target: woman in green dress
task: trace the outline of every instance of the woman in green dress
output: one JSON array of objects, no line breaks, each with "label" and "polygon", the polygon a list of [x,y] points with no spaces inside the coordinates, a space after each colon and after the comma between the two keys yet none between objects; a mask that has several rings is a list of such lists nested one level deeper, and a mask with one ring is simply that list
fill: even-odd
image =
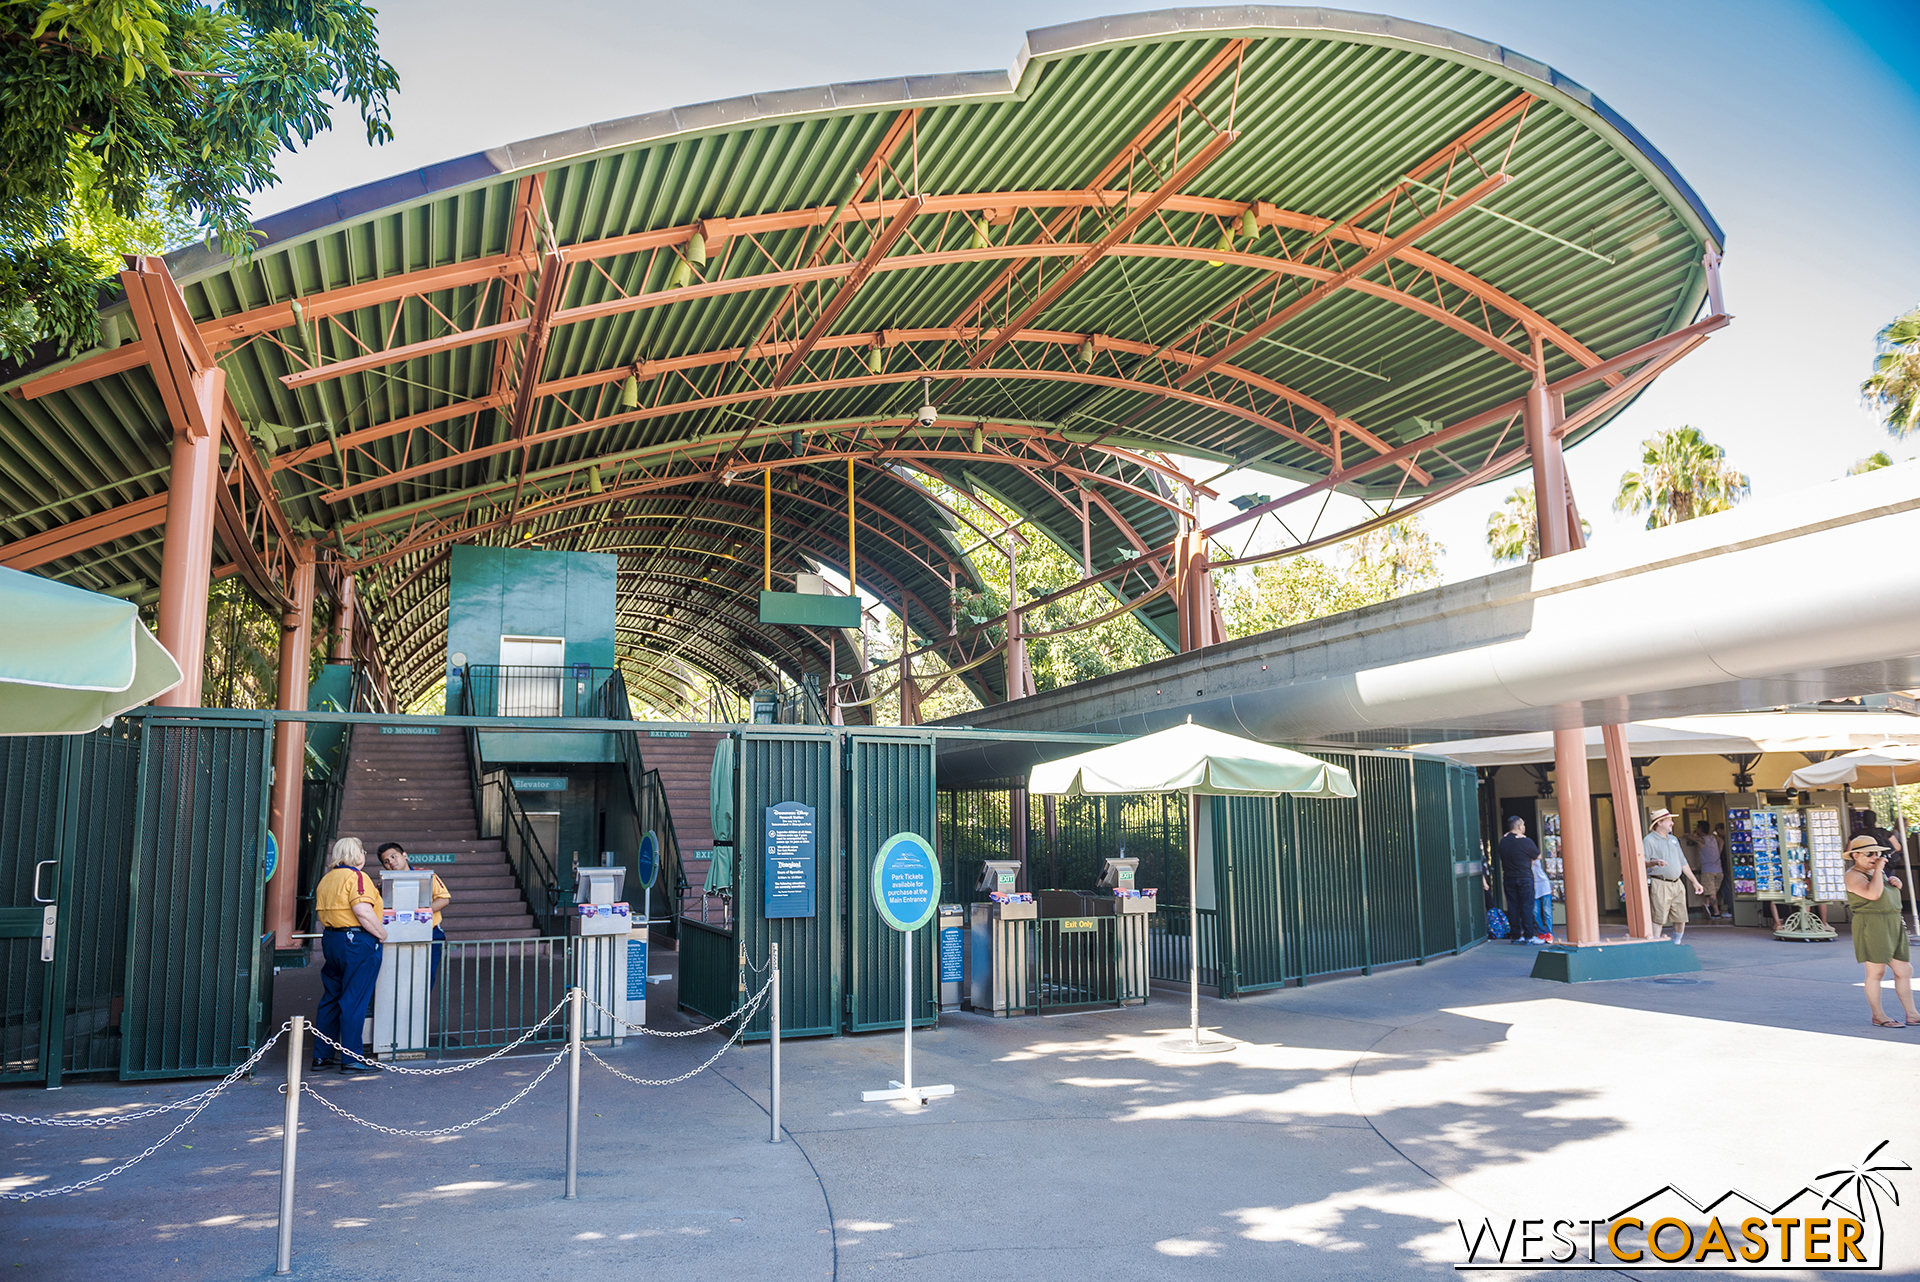
[{"label": "woman in green dress", "polygon": [[[1889,848],[1879,844],[1872,835],[1856,836],[1847,849],[1852,862],[1845,875],[1856,959],[1864,964],[1866,994],[1875,1027],[1897,1028],[1920,1023],[1920,1009],[1916,1009],[1913,995],[1908,932],[1902,914],[1899,878],[1886,875],[1886,854]],[[1893,970],[1895,991],[1904,1010],[1906,1021],[1886,1017],[1881,1004],[1881,980],[1887,969]]]}]

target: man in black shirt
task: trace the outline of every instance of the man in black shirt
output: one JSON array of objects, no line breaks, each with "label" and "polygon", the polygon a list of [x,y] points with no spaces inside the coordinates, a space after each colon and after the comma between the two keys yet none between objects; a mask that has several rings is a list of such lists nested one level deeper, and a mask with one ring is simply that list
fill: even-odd
[{"label": "man in black shirt", "polygon": [[1534,897],[1533,861],[1540,855],[1536,844],[1525,836],[1525,821],[1514,815],[1507,820],[1507,831],[1497,844],[1496,851],[1502,870],[1510,929],[1509,939],[1516,944],[1535,942],[1538,932],[1532,917]]}]

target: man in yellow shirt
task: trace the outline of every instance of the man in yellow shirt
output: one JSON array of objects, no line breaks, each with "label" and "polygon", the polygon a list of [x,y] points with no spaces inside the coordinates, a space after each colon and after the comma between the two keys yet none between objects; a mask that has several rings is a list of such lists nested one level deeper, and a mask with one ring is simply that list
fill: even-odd
[{"label": "man in yellow shirt", "polygon": [[[365,1055],[364,1023],[381,963],[381,946],[387,936],[382,920],[384,905],[377,880],[364,873],[364,847],[357,837],[342,837],[333,844],[329,859],[330,869],[315,889],[315,912],[323,930],[323,999],[315,1017],[316,1030],[347,1050],[339,1066],[341,1073],[380,1071]],[[317,1071],[334,1063],[319,1043],[311,1068]]]},{"label": "man in yellow shirt", "polygon": [[[442,945],[447,937],[442,927],[442,910],[451,902],[452,894],[435,872],[431,877],[432,936],[433,940],[430,965],[430,986],[437,982],[437,972],[441,961]],[[397,872],[410,870],[409,855],[400,843],[388,842],[378,848],[377,857],[385,870]]]}]

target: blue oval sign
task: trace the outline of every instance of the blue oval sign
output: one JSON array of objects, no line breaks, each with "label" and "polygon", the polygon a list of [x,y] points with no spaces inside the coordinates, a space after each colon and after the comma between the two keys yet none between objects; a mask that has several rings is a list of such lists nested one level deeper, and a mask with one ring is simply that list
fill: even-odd
[{"label": "blue oval sign", "polygon": [[649,831],[642,835],[638,850],[636,871],[641,887],[649,889],[656,883],[659,860],[659,842],[655,832]]},{"label": "blue oval sign", "polygon": [[263,881],[270,880],[277,868],[278,858],[277,842],[273,833],[269,828],[266,838],[265,857],[263,861]]},{"label": "blue oval sign", "polygon": [[913,931],[927,923],[937,910],[941,881],[940,869],[929,842],[918,834],[906,832],[896,834],[883,843],[873,862],[872,889],[876,907],[888,924],[898,931]]}]

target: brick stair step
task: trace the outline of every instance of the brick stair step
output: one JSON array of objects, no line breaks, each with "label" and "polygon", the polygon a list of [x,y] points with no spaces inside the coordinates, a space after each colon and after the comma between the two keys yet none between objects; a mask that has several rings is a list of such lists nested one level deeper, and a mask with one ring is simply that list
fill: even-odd
[{"label": "brick stair step", "polygon": [[466,910],[471,910],[472,906],[482,904],[510,903],[519,906],[521,902],[520,892],[516,886],[494,887],[457,887],[443,880],[454,897],[448,911],[466,906]]},{"label": "brick stair step", "polygon": [[508,915],[462,918],[459,924],[464,936],[470,938],[487,938],[498,937],[501,932],[507,931],[526,930],[530,935],[535,933],[531,914]]},{"label": "brick stair step", "polygon": [[[540,937],[538,930],[530,925],[522,928],[509,928],[486,931],[463,931],[456,933],[448,929],[447,933],[449,941],[476,941],[534,939]],[[470,950],[465,955],[471,957],[477,955]]]},{"label": "brick stair step", "polygon": [[518,894],[515,880],[511,873],[503,872],[495,876],[449,877],[442,873],[443,882],[458,896],[467,891],[506,889],[513,889]]}]

